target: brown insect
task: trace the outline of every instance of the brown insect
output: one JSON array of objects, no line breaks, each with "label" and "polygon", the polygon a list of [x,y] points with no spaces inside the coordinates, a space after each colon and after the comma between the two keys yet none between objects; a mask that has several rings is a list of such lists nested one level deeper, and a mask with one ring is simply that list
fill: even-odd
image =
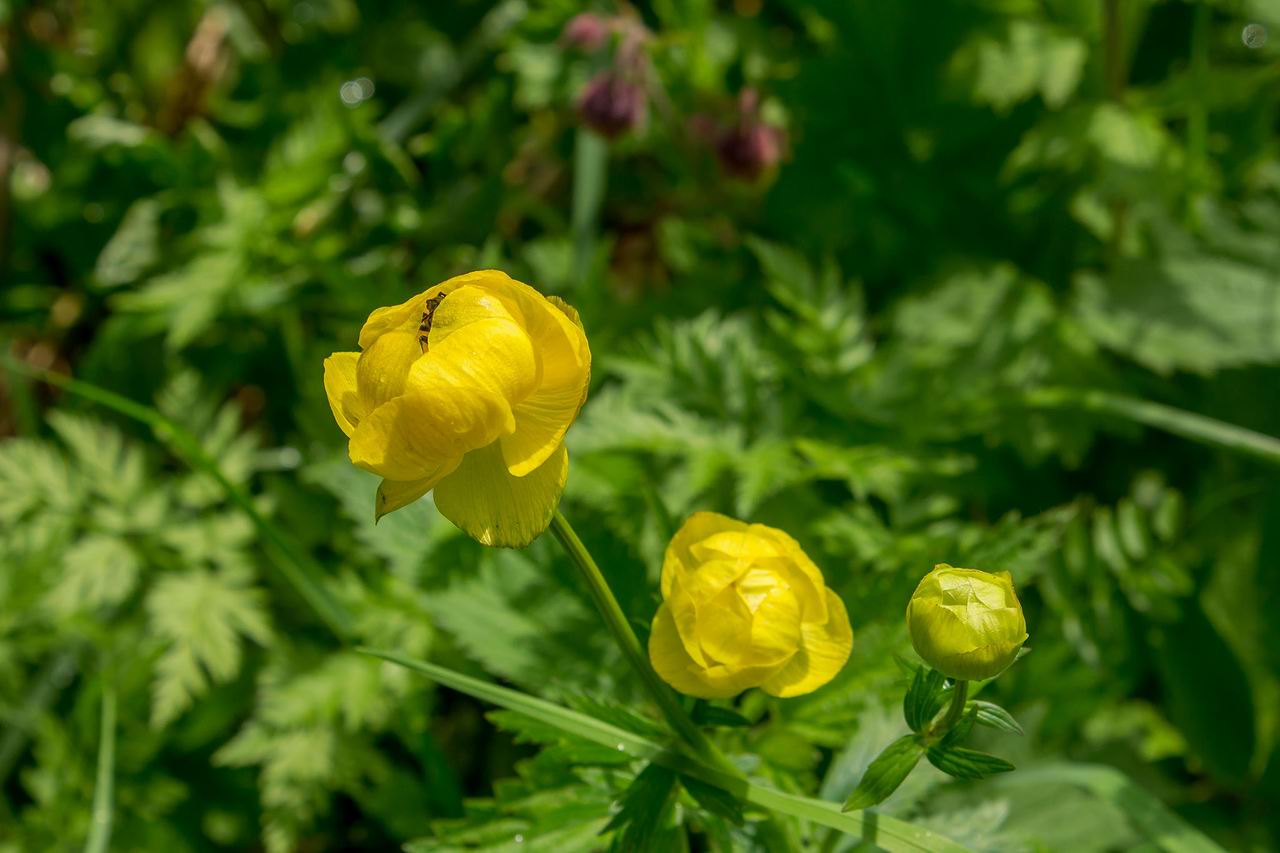
[{"label": "brown insect", "polygon": [[436,309],[446,296],[443,292],[426,301],[425,308],[419,328],[419,341],[422,352],[426,352],[428,348],[428,337],[431,329],[433,317]]}]

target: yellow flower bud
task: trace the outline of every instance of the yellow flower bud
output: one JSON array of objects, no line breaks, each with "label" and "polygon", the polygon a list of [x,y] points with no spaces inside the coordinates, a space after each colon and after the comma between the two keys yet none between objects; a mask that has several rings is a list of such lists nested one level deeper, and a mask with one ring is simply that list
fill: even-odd
[{"label": "yellow flower bud", "polygon": [[774,696],[789,697],[811,692],[831,680],[847,661],[854,639],[844,604],[825,584],[821,573],[790,535],[758,523],[750,525],[715,513],[699,512],[690,517],[671,541],[663,564],[661,589],[664,600],[655,617],[649,643],[650,658],[657,673],[677,691],[703,698],[728,698],[755,686]]},{"label": "yellow flower bud", "polygon": [[1008,572],[991,573],[939,564],[919,584],[908,605],[906,616],[909,634],[915,650],[926,663],[948,677],[964,680],[980,680],[996,676],[1012,663],[1027,637],[1025,618]]},{"label": "yellow flower bud", "polygon": [[399,305],[374,310],[358,336],[362,352],[338,352],[325,359],[324,384],[336,422],[348,437],[351,462],[384,478],[377,495],[375,513],[379,518],[433,491],[439,512],[486,546],[523,547],[547,528],[567,479],[568,461],[563,438],[587,397],[591,353],[577,313],[560,299],[545,296],[499,271],[485,270],[459,276],[434,286]]}]

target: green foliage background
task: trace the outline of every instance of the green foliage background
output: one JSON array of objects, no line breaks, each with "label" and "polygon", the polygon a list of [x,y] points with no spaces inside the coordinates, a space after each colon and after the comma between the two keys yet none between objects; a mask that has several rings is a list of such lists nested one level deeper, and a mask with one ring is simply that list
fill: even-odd
[{"label": "green foliage background", "polygon": [[[78,377],[156,409],[182,429],[151,429],[13,372],[5,375],[0,466],[0,851],[78,849],[91,834],[95,791],[111,816],[111,850],[634,849],[639,840],[605,828],[621,802],[646,817],[654,849],[763,849],[766,842],[697,796],[649,815],[635,762],[511,712],[498,712],[349,648],[354,640],[504,682],[642,730],[643,697],[564,557],[545,536],[525,552],[482,551],[422,501],[373,525],[373,480],[349,464],[320,386],[322,357],[352,347],[365,314],[459,271],[495,266],[579,306],[597,359],[591,399],[570,435],[571,474],[564,504],[641,631],[655,612],[662,547],[687,512],[710,508],[783,528],[801,541],[847,604],[857,636],[852,661],[829,687],[793,701],[746,694],[735,708],[753,724],[724,730],[723,741],[770,785],[842,802],[878,751],[907,730],[898,709],[911,656],[901,617],[913,585],[937,562],[1013,572],[1026,608],[1033,651],[987,690],[1024,723],[1026,737],[990,733],[982,743],[1019,766],[1000,779],[963,784],[923,767],[883,807],[978,850],[1073,850],[1273,850],[1280,841],[1280,479],[1280,259],[1280,6],[1271,0],[916,0],[655,0],[634,10],[653,33],[650,120],[609,145],[580,129],[572,103],[600,62],[557,43],[578,4],[563,0],[435,2],[324,0],[0,0],[0,329],[9,358]],[[786,160],[755,183],[726,176],[689,122],[699,112],[724,122],[747,84],[765,95],[764,117],[788,130]],[[817,849],[849,850],[856,840],[798,827]],[[1271,27],[1273,42],[1249,50],[1240,33],[1250,21]],[[348,107],[339,87],[365,77],[373,95]],[[298,595],[298,572],[321,578],[323,602]],[[105,708],[115,708],[114,755],[102,750]]]}]

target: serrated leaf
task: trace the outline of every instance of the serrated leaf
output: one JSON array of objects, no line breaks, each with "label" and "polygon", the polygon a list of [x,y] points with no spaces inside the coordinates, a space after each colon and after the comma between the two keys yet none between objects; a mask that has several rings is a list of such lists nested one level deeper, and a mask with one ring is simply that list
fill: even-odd
[{"label": "serrated leaf", "polygon": [[210,682],[225,682],[235,677],[240,669],[245,638],[265,645],[272,637],[261,589],[254,588],[245,574],[235,571],[192,570],[160,578],[149,592],[146,603],[151,631],[167,644],[157,663],[153,690],[152,725],[159,727],[169,723],[190,706],[194,698],[207,690]]},{"label": "serrated leaf", "polygon": [[1018,721],[1006,710],[997,704],[981,700],[971,700],[969,705],[973,710],[973,717],[976,723],[1004,731],[1021,735],[1025,733]]},{"label": "serrated leaf", "polygon": [[745,821],[742,801],[725,789],[707,783],[694,777],[682,774],[679,779],[692,798],[703,808],[710,813],[728,820],[736,826],[742,826]]},{"label": "serrated leaf", "polygon": [[899,787],[915,767],[925,750],[915,735],[906,735],[890,744],[868,767],[857,787],[841,809],[846,812],[868,808],[884,801]]},{"label": "serrated leaf", "polygon": [[63,559],[63,572],[58,582],[45,597],[45,603],[56,616],[64,618],[82,612],[88,612],[115,605],[128,598],[136,585],[139,568],[139,560],[133,550],[125,543],[114,537],[95,534],[90,534],[70,546]]},{"label": "serrated leaf", "polygon": [[969,780],[979,780],[995,774],[1015,770],[1014,765],[996,756],[963,747],[951,747],[947,748],[933,747],[928,750],[927,755],[929,762],[943,772],[955,778]]},{"label": "serrated leaf", "polygon": [[945,697],[943,690],[944,676],[931,668],[918,665],[910,687],[903,698],[903,714],[908,725],[914,732],[922,732],[942,707]]},{"label": "serrated leaf", "polygon": [[621,849],[629,851],[648,851],[652,849],[656,834],[661,825],[663,814],[669,807],[675,790],[677,776],[671,770],[651,762],[636,777],[624,792],[619,802],[620,809],[603,829],[601,834],[622,829]]}]

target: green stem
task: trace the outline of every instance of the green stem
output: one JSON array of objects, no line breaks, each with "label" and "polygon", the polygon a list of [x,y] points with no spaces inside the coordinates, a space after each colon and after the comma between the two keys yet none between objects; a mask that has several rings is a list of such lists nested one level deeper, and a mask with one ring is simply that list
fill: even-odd
[{"label": "green stem", "polygon": [[1249,455],[1272,464],[1280,464],[1280,439],[1271,436],[1163,404],[1101,390],[1047,387],[1025,392],[1021,399],[1023,404],[1035,408],[1054,408],[1077,409],[1119,417],[1196,441]]},{"label": "green stem", "polygon": [[711,755],[719,753],[682,707],[675,693],[661,680],[652,667],[625,615],[598,566],[563,514],[557,509],[551,523],[551,530],[570,557],[585,581],[594,603],[628,661],[671,726],[689,745],[703,755]]},{"label": "green stem", "polygon": [[945,715],[936,726],[931,727],[930,734],[940,735],[952,729],[963,715],[969,692],[969,681],[960,680],[953,686],[951,702]]},{"label": "green stem", "polygon": [[344,642],[353,638],[352,617],[316,578],[320,575],[319,567],[310,562],[257,508],[249,494],[229,480],[215,460],[207,454],[194,435],[156,410],[109,390],[50,371],[34,367],[5,354],[0,354],[0,363],[15,373],[37,379],[110,409],[146,425],[190,467],[211,477],[219,484],[228,499],[249,518],[272,552],[273,562],[285,580],[337,637]]},{"label": "green stem", "polygon": [[113,813],[116,728],[116,697],[114,685],[108,681],[103,687],[101,717],[101,728],[94,796],[90,829],[84,849],[85,853],[108,853],[112,831]]}]

